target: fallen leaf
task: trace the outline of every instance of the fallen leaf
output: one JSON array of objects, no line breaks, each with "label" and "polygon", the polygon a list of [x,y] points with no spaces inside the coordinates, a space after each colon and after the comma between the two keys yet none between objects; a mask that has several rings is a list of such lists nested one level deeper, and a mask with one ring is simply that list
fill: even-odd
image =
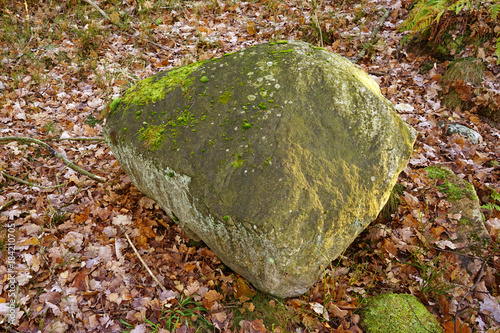
[{"label": "fallen leaf", "polygon": [[250,21],[247,25],[247,30],[250,35],[255,35],[257,33],[254,27],[254,24],[251,22]]}]

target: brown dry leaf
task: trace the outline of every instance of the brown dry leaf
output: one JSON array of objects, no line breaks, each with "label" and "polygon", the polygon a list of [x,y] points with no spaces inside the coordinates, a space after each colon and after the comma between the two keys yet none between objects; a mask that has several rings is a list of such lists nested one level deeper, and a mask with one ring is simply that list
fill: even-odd
[{"label": "brown dry leaf", "polygon": [[452,84],[452,85],[455,90],[459,95],[462,100],[466,102],[470,102],[472,98],[473,94],[472,87],[470,86],[462,80],[458,79],[457,81]]},{"label": "brown dry leaf", "polygon": [[409,227],[418,228],[419,224],[419,221],[410,214],[408,214],[404,216],[403,221],[403,225],[407,227]]},{"label": "brown dry leaf", "polygon": [[73,280],[73,282],[72,286],[77,288],[78,290],[82,291],[86,291],[87,289],[87,285],[86,281],[88,278],[88,271],[86,270],[84,270],[77,274]]},{"label": "brown dry leaf", "polygon": [[39,239],[36,237],[33,237],[26,239],[16,244],[16,246],[26,246],[35,245],[39,245],[40,243]]},{"label": "brown dry leaf", "polygon": [[264,324],[262,319],[256,319],[251,322],[246,320],[240,320],[239,324],[241,328],[238,333],[266,333],[268,332]]},{"label": "brown dry leaf", "polygon": [[134,240],[135,240],[135,245],[140,248],[145,249],[149,247],[148,242],[148,238],[142,235],[138,235]]},{"label": "brown dry leaf", "polygon": [[301,309],[303,305],[303,303],[298,299],[292,299],[290,302],[293,308],[296,309]]},{"label": "brown dry leaf", "polygon": [[328,310],[329,314],[333,317],[338,317],[343,318],[348,315],[349,312],[347,310],[343,310],[338,307],[337,305],[333,304],[328,308]]},{"label": "brown dry leaf", "polygon": [[255,309],[255,305],[253,303],[249,302],[246,303],[245,302],[243,307],[250,312],[253,312]]},{"label": "brown dry leaf", "polygon": [[353,332],[349,330],[345,330],[342,325],[340,326],[336,329],[332,329],[331,332],[334,333],[353,333]]},{"label": "brown dry leaf", "polygon": [[442,233],[446,231],[445,230],[442,226],[437,226],[439,227],[431,228],[431,230],[432,234],[437,238],[439,238]]},{"label": "brown dry leaf", "polygon": [[214,252],[207,248],[202,248],[200,251],[200,253],[204,256],[214,258],[216,258],[216,254],[215,256]]},{"label": "brown dry leaf", "polygon": [[185,296],[189,296],[195,293],[200,289],[200,285],[198,281],[194,281],[188,285],[184,291],[184,293],[187,295]]},{"label": "brown dry leaf", "polygon": [[255,29],[254,24],[251,22],[250,21],[247,25],[247,30],[250,35],[255,35],[257,33]]},{"label": "brown dry leaf", "polygon": [[419,205],[419,201],[417,197],[407,192],[404,192],[403,197],[404,199],[410,207],[418,207]]},{"label": "brown dry leaf", "polygon": [[211,310],[214,304],[223,298],[223,297],[221,294],[214,290],[208,290],[210,291],[206,292],[204,298],[202,302],[203,306],[209,310]]},{"label": "brown dry leaf", "polygon": [[456,332],[455,330],[455,326],[453,321],[449,321],[442,324],[443,329],[444,327],[445,333],[470,333],[470,330],[468,326],[459,320],[458,324],[456,325],[458,326]]},{"label": "brown dry leaf", "polygon": [[89,218],[90,210],[90,206],[87,206],[82,214],[75,215],[75,223],[79,224],[83,224]]},{"label": "brown dry leaf", "polygon": [[227,314],[223,312],[218,312],[213,315],[215,319],[221,323],[223,323],[227,318]]},{"label": "brown dry leaf", "polygon": [[184,270],[188,273],[194,271],[194,270],[197,266],[195,262],[189,262],[185,264],[184,265]]},{"label": "brown dry leaf", "polygon": [[384,239],[382,243],[383,247],[383,248],[386,252],[391,254],[394,256],[396,256],[398,251],[394,243],[387,239]]},{"label": "brown dry leaf", "polygon": [[207,33],[207,34],[211,32],[209,28],[205,26],[198,26],[196,29],[200,32],[202,32]]},{"label": "brown dry leaf", "polygon": [[249,300],[255,295],[255,290],[254,292],[248,283],[248,282],[241,277],[238,276],[234,284],[233,283],[234,296],[242,302],[245,302]]}]

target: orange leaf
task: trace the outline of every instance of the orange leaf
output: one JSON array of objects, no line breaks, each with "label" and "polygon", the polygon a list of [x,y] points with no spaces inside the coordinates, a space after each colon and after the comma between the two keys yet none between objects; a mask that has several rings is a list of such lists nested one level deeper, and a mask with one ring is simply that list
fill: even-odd
[{"label": "orange leaf", "polygon": [[203,32],[208,33],[209,31],[209,29],[207,27],[203,26],[198,26],[197,29],[199,32]]},{"label": "orange leaf", "polygon": [[251,288],[249,284],[242,278],[238,277],[236,281],[236,284],[233,285],[233,289],[235,293],[234,296],[242,302],[248,301],[252,297],[256,294],[255,293]]},{"label": "orange leaf", "polygon": [[87,206],[82,214],[76,215],[75,218],[75,222],[78,224],[82,224],[89,218],[90,210],[90,206]]},{"label": "orange leaf", "polygon": [[38,238],[34,237],[32,237],[18,243],[17,246],[26,246],[35,245],[39,245],[40,242],[39,242]]},{"label": "orange leaf", "polygon": [[196,264],[192,262],[188,263],[187,262],[184,266],[184,270],[188,273],[194,271],[195,267],[196,269]]},{"label": "orange leaf", "polygon": [[[442,325],[445,330],[445,333],[454,333],[455,331],[455,326],[453,321],[449,321],[442,324]],[[459,320],[457,324],[458,326],[456,332],[459,333],[470,333],[469,327],[464,324]]]},{"label": "orange leaf", "polygon": [[436,238],[439,238],[440,236],[445,230],[442,226],[437,226],[439,227],[433,228],[432,227],[431,231]]},{"label": "orange leaf", "polygon": [[298,309],[302,308],[303,304],[299,299],[292,299],[291,302],[292,307],[296,309]]},{"label": "orange leaf", "polygon": [[257,33],[254,27],[254,24],[250,22],[247,26],[247,30],[250,35],[255,35]]},{"label": "orange leaf", "polygon": [[391,254],[395,256],[397,255],[397,249],[394,244],[390,241],[386,239],[384,239],[383,244],[383,248],[386,252]]}]

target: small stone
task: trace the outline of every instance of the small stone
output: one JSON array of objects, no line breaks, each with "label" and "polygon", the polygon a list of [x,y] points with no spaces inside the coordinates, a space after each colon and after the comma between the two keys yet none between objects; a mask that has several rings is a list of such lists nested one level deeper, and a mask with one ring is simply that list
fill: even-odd
[{"label": "small stone", "polygon": [[448,125],[447,130],[447,135],[458,134],[467,138],[473,143],[475,144],[479,144],[483,142],[483,139],[481,135],[475,131],[465,126],[459,124],[453,123],[452,123]]}]

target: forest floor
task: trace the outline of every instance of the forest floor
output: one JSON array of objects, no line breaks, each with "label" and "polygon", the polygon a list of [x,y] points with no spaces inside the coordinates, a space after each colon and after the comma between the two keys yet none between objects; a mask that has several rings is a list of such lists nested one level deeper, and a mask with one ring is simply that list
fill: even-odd
[{"label": "forest floor", "polygon": [[[361,332],[359,311],[367,297],[387,292],[414,294],[436,317],[446,332],[500,332],[500,255],[498,237],[500,214],[495,196],[500,188],[500,131],[492,123],[474,112],[481,98],[471,99],[467,109],[449,108],[440,103],[441,79],[450,61],[415,54],[400,46],[405,34],[398,29],[408,15],[411,0],[321,1],[316,9],[310,1],[257,1],[103,0],[94,2],[99,8],[84,0],[52,1],[20,1],[0,0],[0,136],[39,139],[85,170],[105,179],[102,183],[68,167],[38,142],[2,140],[0,152],[0,319],[4,332],[205,332]],[[401,186],[395,211],[374,221],[343,254],[324,269],[323,277],[304,296],[283,300],[257,292],[242,278],[223,265],[209,248],[196,246],[153,201],[140,193],[125,175],[101,137],[107,105],[137,81],[173,67],[220,56],[261,42],[286,39],[306,41],[351,59],[366,51],[357,64],[371,74],[403,119],[419,132],[410,162],[397,181]],[[492,242],[480,254],[468,257],[477,264],[468,272],[458,264],[460,256],[448,241],[456,231],[446,198],[435,179],[428,178],[425,166],[443,164],[473,185],[478,194]],[[464,49],[454,57],[480,57],[487,68],[480,87],[498,95],[500,77],[493,41],[486,41],[481,45]],[[438,122],[463,124],[479,133],[484,140],[477,144],[458,134],[446,135]],[[387,9],[390,13],[373,40],[371,34]],[[150,275],[141,260],[152,270]],[[74,138],[98,138],[85,141]]]}]

